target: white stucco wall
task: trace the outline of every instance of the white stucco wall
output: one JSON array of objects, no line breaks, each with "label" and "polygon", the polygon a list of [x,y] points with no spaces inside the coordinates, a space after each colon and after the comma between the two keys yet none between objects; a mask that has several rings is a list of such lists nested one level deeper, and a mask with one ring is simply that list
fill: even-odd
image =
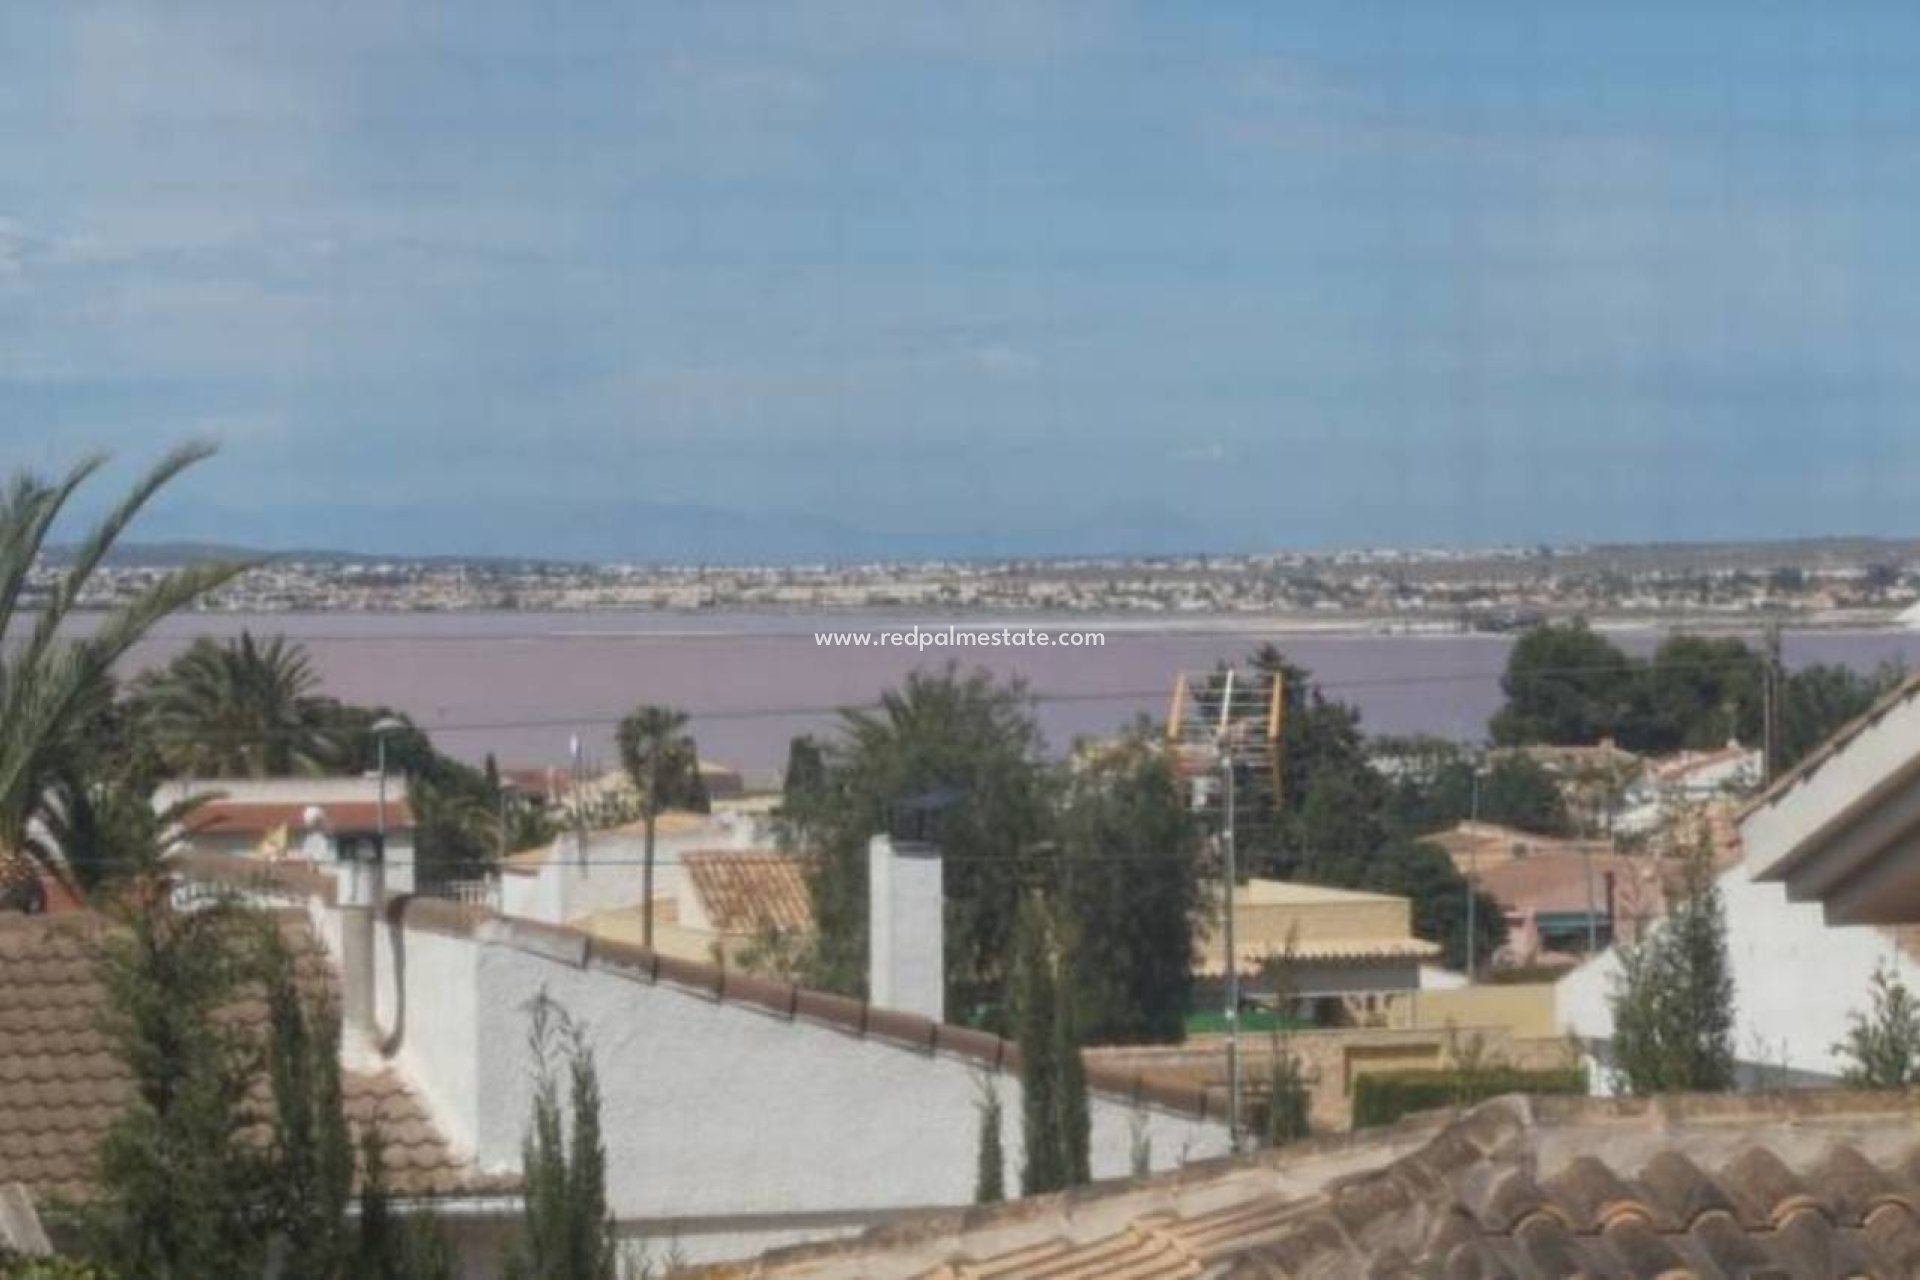
[{"label": "white stucco wall", "polygon": [[[937,1054],[836,1027],[586,962],[585,938],[571,933],[529,938],[524,929],[495,920],[472,938],[382,923],[377,932],[376,1010],[387,1045],[451,1142],[491,1171],[517,1169],[535,1078],[527,1008],[543,990],[588,1028],[601,1079],[611,1201],[623,1235],[698,1261],[744,1256],[781,1244],[848,1233],[910,1209],[967,1204],[974,1188],[980,1081],[990,1079],[1002,1098],[1008,1185],[1017,1186],[1021,1156],[1018,1079],[958,1054]],[[1136,1123],[1143,1123],[1156,1170],[1226,1151],[1224,1125],[1095,1094],[1091,1157],[1096,1178],[1129,1174]],[[338,946],[333,910],[310,905],[320,935]]]},{"label": "white stucco wall", "polygon": [[[1783,885],[1752,880],[1757,850],[1720,875],[1719,883],[1726,909],[1729,957],[1735,982],[1735,1043],[1744,1079],[1753,1084],[1808,1084],[1835,1080],[1842,1067],[1832,1048],[1846,1033],[1850,1013],[1867,1007],[1873,970],[1882,959],[1890,962],[1910,987],[1920,987],[1920,966],[1902,952],[1887,933],[1869,926],[1828,926],[1820,903],[1789,903]],[[1618,953],[1610,948],[1560,980],[1556,995],[1561,1027],[1587,1040],[1609,1041],[1613,1032],[1609,1001],[1619,969]],[[1595,1088],[1606,1088],[1605,1070],[1595,1072]]]},{"label": "white stucco wall", "polygon": [[491,1049],[479,1039],[481,989],[477,980],[478,951],[468,940],[417,930],[399,930],[382,921],[376,930],[376,1020],[383,1039],[377,1050],[396,1064],[426,1102],[444,1134],[458,1151],[477,1152],[482,1134],[481,1062]]},{"label": "white stucco wall", "polygon": [[[610,1165],[610,1195],[619,1217],[649,1220],[751,1217],[966,1204],[974,1187],[980,1066],[964,1057],[931,1055],[812,1022],[538,957],[510,946],[486,945],[480,959],[481,1120],[480,1157],[485,1164],[512,1165],[518,1158],[534,1080],[526,1008],[543,989],[588,1026],[601,1077]],[[1167,1113],[1147,1112],[1148,1132],[1159,1168],[1225,1151],[1224,1129]],[[1096,1177],[1129,1172],[1134,1109],[1096,1097],[1093,1109],[1093,1166]],[[1005,1111],[1010,1183],[1016,1181],[1020,1158],[1018,1083],[1004,1074],[995,1079]],[[708,1240],[682,1226],[679,1240],[690,1258],[730,1256],[741,1227],[716,1224]]]}]

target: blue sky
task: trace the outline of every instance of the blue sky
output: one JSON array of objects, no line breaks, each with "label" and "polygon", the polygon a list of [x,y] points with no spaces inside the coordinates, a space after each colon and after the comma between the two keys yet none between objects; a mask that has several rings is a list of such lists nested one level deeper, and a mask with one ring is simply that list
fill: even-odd
[{"label": "blue sky", "polygon": [[93,446],[136,461],[187,435],[223,440],[223,455],[171,495],[145,532],[260,544],[647,558],[1658,539],[1916,532],[1919,402],[1920,10],[1897,4],[1394,4],[694,3],[26,3],[0,14],[0,447],[8,465],[54,466]]}]

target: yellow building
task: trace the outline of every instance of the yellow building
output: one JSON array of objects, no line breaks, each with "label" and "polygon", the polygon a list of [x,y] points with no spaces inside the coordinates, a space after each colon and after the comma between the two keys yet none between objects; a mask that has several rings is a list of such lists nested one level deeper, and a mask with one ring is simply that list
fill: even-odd
[{"label": "yellow building", "polygon": [[[1285,986],[1300,998],[1367,996],[1417,990],[1420,965],[1439,956],[1440,945],[1414,936],[1411,925],[1411,903],[1405,897],[1256,878],[1239,888],[1234,895],[1235,950],[1240,974],[1264,988],[1275,964],[1285,965]],[[1224,930],[1217,930],[1203,942],[1197,974],[1217,979],[1226,972]]]}]

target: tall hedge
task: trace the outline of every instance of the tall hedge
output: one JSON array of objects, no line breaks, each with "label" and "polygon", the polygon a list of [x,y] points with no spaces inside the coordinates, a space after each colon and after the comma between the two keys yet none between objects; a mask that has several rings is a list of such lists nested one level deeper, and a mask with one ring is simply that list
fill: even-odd
[{"label": "tall hedge", "polygon": [[1465,1105],[1510,1093],[1553,1094],[1585,1094],[1589,1091],[1586,1069],[1577,1067],[1543,1070],[1525,1070],[1514,1068],[1486,1068],[1470,1071],[1409,1071],[1362,1074],[1354,1083],[1352,1119],[1355,1130],[1392,1123],[1405,1115],[1432,1109]]}]

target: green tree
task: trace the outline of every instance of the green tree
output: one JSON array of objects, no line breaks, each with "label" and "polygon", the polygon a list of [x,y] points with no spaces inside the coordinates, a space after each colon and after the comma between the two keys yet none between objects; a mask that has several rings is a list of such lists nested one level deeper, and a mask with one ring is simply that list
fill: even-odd
[{"label": "green tree", "polygon": [[1396,834],[1414,836],[1428,835],[1472,818],[1539,834],[1556,836],[1572,834],[1573,820],[1559,786],[1551,772],[1525,755],[1502,755],[1476,776],[1475,762],[1465,748],[1439,739],[1383,739],[1374,739],[1375,758],[1386,762],[1390,780],[1385,822]]},{"label": "green tree", "polygon": [[[1458,969],[1465,966],[1467,954],[1467,881],[1444,851],[1431,844],[1400,838],[1388,842],[1373,854],[1350,887],[1403,896],[1410,899],[1414,934],[1443,945],[1445,962]],[[1507,932],[1504,913],[1496,900],[1477,890],[1474,909],[1475,955],[1483,961],[1505,943]]]},{"label": "green tree", "polygon": [[1648,753],[1664,753],[1683,749],[1704,750],[1722,747],[1733,739],[1756,743],[1762,734],[1763,689],[1763,657],[1738,638],[1680,634],[1670,636],[1657,648],[1640,677],[1630,711],[1616,733],[1623,748]]},{"label": "green tree", "polygon": [[1058,818],[1059,883],[1055,887],[1066,931],[1073,940],[1072,990],[1078,1024],[1088,1043],[1174,1042],[1182,1039],[1191,998],[1196,926],[1204,906],[1199,877],[1202,832],[1158,745],[1137,731],[1118,744],[1101,750],[1069,773]]},{"label": "green tree", "polygon": [[1613,643],[1591,629],[1583,619],[1570,622],[1537,626],[1524,633],[1511,650],[1501,685],[1507,701],[1490,722],[1491,737],[1502,746],[1541,743],[1585,746],[1614,733],[1631,702],[1640,667]]},{"label": "green tree", "polygon": [[342,756],[335,704],[318,694],[319,679],[304,648],[277,635],[263,641],[246,631],[224,642],[201,636],[164,667],[140,677],[132,693],[142,723],[171,772],[183,776],[256,778],[332,772],[340,769]]},{"label": "green tree", "polygon": [[1372,853],[1387,838],[1385,789],[1371,770],[1328,770],[1312,775],[1299,811],[1297,827],[1301,842],[1293,872],[1299,879],[1332,884],[1359,884],[1364,878]]},{"label": "green tree", "polygon": [[826,785],[826,758],[821,744],[810,733],[793,737],[790,742],[786,767],[783,774],[783,805],[792,806],[819,794]]},{"label": "green tree", "polygon": [[1071,983],[1060,980],[1060,971],[1070,968],[1063,957],[1056,961],[1056,997],[1058,1004],[1054,1024],[1057,1045],[1055,1055],[1059,1076],[1056,1093],[1056,1102],[1059,1110],[1058,1131],[1062,1150],[1061,1163],[1068,1186],[1083,1185],[1091,1180],[1090,1161],[1091,1125],[1090,1103],[1082,1047]]},{"label": "green tree", "polygon": [[839,739],[829,746],[826,786],[790,804],[783,818],[786,841],[810,855],[809,884],[819,936],[815,978],[834,989],[858,993],[866,981],[868,841],[890,827],[899,802],[947,787],[959,801],[934,817],[933,835],[945,851],[947,1008],[965,1012],[996,1004],[1006,990],[1011,928],[1020,896],[1022,866],[1051,831],[1051,800],[1029,698],[1019,684],[999,684],[985,670],[963,675],[952,665],[937,672],[913,672],[902,687],[884,694],[878,709],[843,715]]},{"label": "green tree", "polygon": [[1610,1000],[1614,1025],[1613,1068],[1622,1086],[1637,1095],[1676,1091],[1725,1091],[1734,1086],[1733,1026],[1735,991],[1727,955],[1724,905],[1705,848],[1689,854],[1669,914],[1644,941],[1619,949],[1621,965]]},{"label": "green tree", "polygon": [[50,584],[43,587],[33,576],[52,528],[76,492],[105,464],[93,456],[53,482],[18,472],[0,494],[0,632],[10,639],[0,660],[0,873],[26,859],[61,875],[68,874],[61,852],[39,834],[46,818],[78,802],[98,776],[98,731],[113,712],[113,669],[156,623],[232,579],[248,566],[231,564],[197,566],[165,574],[78,639],[61,635],[96,571],[151,498],[182,472],[212,454],[209,446],[175,449],[133,486],[72,549]]},{"label": "green tree", "polygon": [[309,998],[300,990],[296,957],[277,928],[266,924],[264,958],[269,1031],[267,1070],[272,1102],[270,1153],[275,1222],[287,1248],[282,1274],[292,1280],[333,1280],[353,1256],[346,1222],[354,1171],[353,1146],[345,1116],[340,1063],[340,1021],[328,997]]},{"label": "green tree", "polygon": [[639,797],[644,830],[642,885],[643,922],[642,945],[650,950],[653,944],[655,837],[658,814],[679,804],[704,806],[694,739],[686,732],[687,714],[669,707],[650,705],[637,708],[621,721],[617,731],[618,750],[625,770]]},{"label": "green tree", "polygon": [[361,1139],[360,1233],[351,1271],[342,1274],[357,1280],[453,1280],[456,1273],[453,1253],[434,1213],[415,1212],[403,1220],[394,1215],[386,1183],[384,1137],[377,1123],[366,1128]]},{"label": "green tree", "polygon": [[[529,1039],[537,1069],[533,1114],[523,1149],[524,1207],[522,1237],[509,1261],[507,1274],[515,1280],[615,1280],[618,1258],[605,1184],[605,1153],[599,1123],[600,1094],[594,1059],[583,1028],[543,991],[531,1004]],[[567,1104],[562,1104],[559,1067],[563,1058],[569,1086]]]},{"label": "green tree", "polygon": [[1846,1063],[1842,1077],[1852,1086],[1879,1089],[1904,1088],[1920,1082],[1920,1003],[1892,966],[1884,961],[1876,965],[1872,978],[1869,1010],[1851,1014],[1848,1033],[1833,1049]]},{"label": "green tree", "polygon": [[1309,1122],[1310,1094],[1298,1055],[1280,1044],[1277,1032],[1270,1060],[1267,1107],[1267,1139],[1270,1146],[1282,1146],[1308,1136],[1310,1129]]},{"label": "green tree", "polygon": [[1867,674],[1841,666],[1815,663],[1786,675],[1780,682],[1779,734],[1780,768],[1790,768],[1851,721],[1866,713],[1876,701],[1905,680],[1905,668],[1890,662]]},{"label": "green tree", "polygon": [[270,1163],[244,1133],[267,1118],[248,1099],[264,1068],[264,1045],[242,1022],[218,1015],[246,994],[256,971],[243,944],[249,921],[242,908],[223,901],[184,911],[173,906],[163,878],[145,878],[110,908],[116,927],[103,941],[100,972],[106,995],[105,1032],[134,1079],[133,1098],[103,1140],[99,1158],[99,1201],[90,1208],[88,1237],[99,1259],[122,1274],[160,1280],[218,1280],[223,1277],[256,1277],[262,1273],[275,1197]]},{"label": "green tree", "polygon": [[[297,953],[273,918],[227,898],[185,909],[175,904],[157,840],[141,853],[106,905],[113,926],[101,940],[97,971],[107,999],[102,1028],[135,1081],[134,1098],[101,1143],[98,1169],[99,1197],[80,1212],[90,1253],[126,1276],[236,1278],[261,1276],[277,1241],[281,1274],[318,1280],[377,1274],[397,1280],[440,1280],[451,1275],[444,1249],[428,1250],[438,1233],[431,1214],[413,1214],[403,1238],[413,1244],[391,1271],[363,1265],[388,1217],[378,1159],[369,1163],[357,1240],[348,1213],[355,1165],[341,1082],[339,1015],[311,969],[324,961]],[[265,1028],[232,1013],[254,1000],[266,1005]]]},{"label": "green tree", "polygon": [[978,1083],[979,1095],[976,1101],[978,1120],[977,1163],[974,1200],[978,1204],[999,1203],[1005,1199],[1003,1128],[1003,1107],[997,1090],[990,1077],[982,1076]]},{"label": "green tree", "polygon": [[1480,780],[1478,811],[1482,820],[1505,825],[1542,835],[1563,836],[1572,834],[1574,824],[1561,790],[1551,773],[1535,761],[1523,755],[1511,755],[1496,760]]},{"label": "green tree", "polygon": [[1060,1036],[1056,1025],[1059,1009],[1050,934],[1044,906],[1036,893],[1022,901],[1016,928],[1012,1004],[1021,1059],[1022,1125],[1024,1156],[1021,1179],[1022,1194],[1027,1196],[1058,1190],[1070,1184],[1065,1136],[1062,1130]]},{"label": "green tree", "polygon": [[1340,864],[1364,857],[1384,838],[1388,787],[1372,766],[1358,708],[1328,696],[1308,670],[1291,662],[1276,647],[1264,645],[1251,656],[1250,666],[1282,682],[1284,703],[1276,769],[1245,768],[1235,778],[1246,870],[1290,877],[1309,873],[1320,879],[1341,879]]},{"label": "green tree", "polygon": [[1296,938],[1290,935],[1283,952],[1264,963],[1264,976],[1272,993],[1277,1016],[1270,1037],[1270,1060],[1265,1120],[1267,1144],[1277,1147],[1309,1136],[1311,1097],[1300,1056],[1294,1051],[1291,1024],[1297,995],[1296,968]]}]

